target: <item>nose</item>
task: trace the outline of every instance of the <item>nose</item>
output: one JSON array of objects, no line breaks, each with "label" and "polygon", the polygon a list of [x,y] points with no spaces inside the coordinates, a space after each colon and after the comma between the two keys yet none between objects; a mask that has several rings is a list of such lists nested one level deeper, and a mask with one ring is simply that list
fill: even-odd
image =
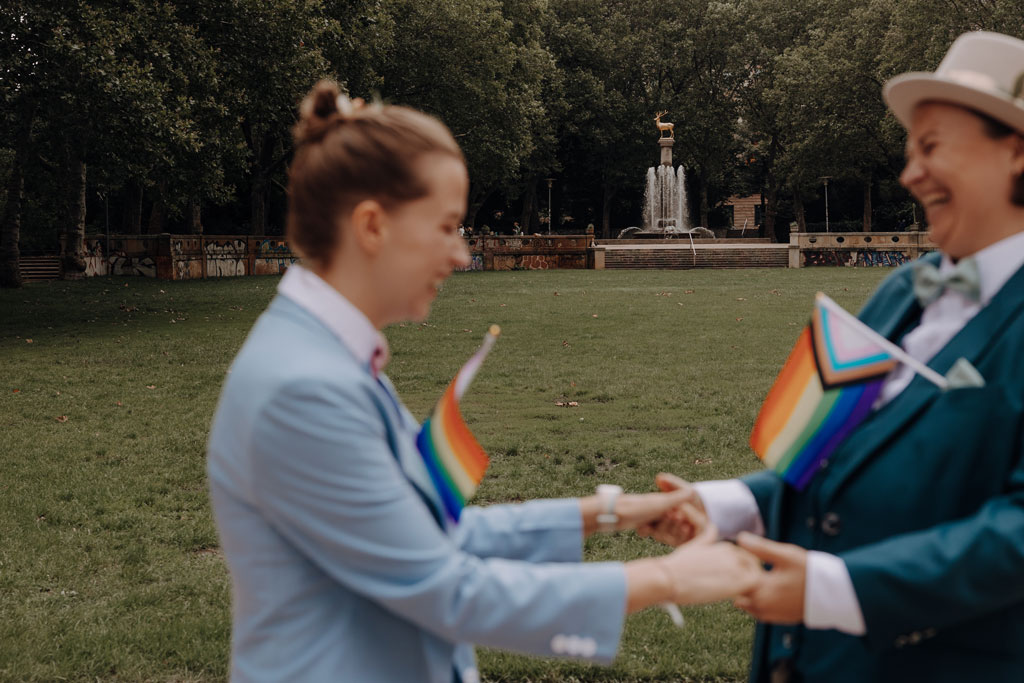
[{"label": "nose", "polygon": [[465,238],[456,234],[452,261],[455,268],[466,268],[471,262],[468,242]]},{"label": "nose", "polygon": [[925,175],[923,167],[913,156],[906,163],[904,168],[899,177],[900,184],[905,188],[910,189],[912,185],[920,181]]}]

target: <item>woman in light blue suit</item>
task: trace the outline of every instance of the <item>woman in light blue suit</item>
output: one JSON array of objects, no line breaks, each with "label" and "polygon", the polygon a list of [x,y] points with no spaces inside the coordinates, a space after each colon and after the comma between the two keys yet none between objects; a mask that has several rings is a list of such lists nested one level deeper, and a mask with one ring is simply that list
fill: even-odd
[{"label": "woman in light blue suit", "polygon": [[714,529],[668,555],[625,563],[581,563],[582,539],[602,525],[610,529],[648,528],[686,496],[681,493],[607,496],[466,509],[458,525],[448,526],[414,443],[418,427],[381,371],[388,356],[381,328],[396,321],[424,319],[442,281],[469,256],[457,229],[465,213],[468,180],[462,154],[448,130],[433,118],[401,107],[369,107],[339,94],[336,84],[320,83],[303,103],[296,132],[297,152],[290,172],[288,237],[305,265],[291,267],[232,365],[211,430],[208,466],[215,517],[233,581],[232,679],[236,681],[416,681],[469,683],[478,679],[471,642],[536,654],[572,656],[606,662],[615,655],[626,613],[664,602],[708,602],[739,594],[753,586],[761,570],[751,556],[729,544],[713,542]]}]

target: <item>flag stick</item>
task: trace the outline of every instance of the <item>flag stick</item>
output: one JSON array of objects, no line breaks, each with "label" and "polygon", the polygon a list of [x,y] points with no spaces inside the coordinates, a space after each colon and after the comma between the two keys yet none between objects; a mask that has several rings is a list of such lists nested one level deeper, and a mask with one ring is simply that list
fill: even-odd
[{"label": "flag stick", "polygon": [[844,309],[824,293],[819,292],[815,297],[818,301],[836,315],[860,329],[876,343],[900,361],[944,391],[950,386],[948,380],[938,373],[910,355],[900,347],[887,339]]},{"label": "flag stick", "polygon": [[675,625],[680,628],[684,627],[685,623],[682,613],[678,606],[675,603],[668,602],[662,603],[662,607],[667,613]]},{"label": "flag stick", "polygon": [[475,376],[481,365],[493,346],[501,331],[499,325],[491,324],[481,346],[460,369],[454,381],[454,394],[456,400],[461,400],[462,396]]}]

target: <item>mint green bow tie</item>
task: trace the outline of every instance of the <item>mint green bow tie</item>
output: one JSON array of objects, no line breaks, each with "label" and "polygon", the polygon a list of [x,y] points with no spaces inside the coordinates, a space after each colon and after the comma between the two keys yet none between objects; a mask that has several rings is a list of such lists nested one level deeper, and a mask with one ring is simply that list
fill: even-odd
[{"label": "mint green bow tie", "polygon": [[980,271],[975,259],[968,257],[960,259],[951,271],[946,275],[941,274],[939,268],[929,263],[921,261],[915,262],[913,266],[913,285],[914,293],[923,308],[936,300],[947,288],[956,291],[973,301],[978,301],[980,297]]}]

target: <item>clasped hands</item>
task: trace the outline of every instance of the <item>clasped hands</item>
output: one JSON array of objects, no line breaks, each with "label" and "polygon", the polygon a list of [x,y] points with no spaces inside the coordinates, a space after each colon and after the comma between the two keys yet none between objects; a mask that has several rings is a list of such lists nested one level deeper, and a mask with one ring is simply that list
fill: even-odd
[{"label": "clasped hands", "polygon": [[677,549],[660,559],[674,589],[675,601],[681,604],[708,603],[732,597],[735,606],[749,613],[759,621],[780,624],[793,624],[803,622],[807,551],[796,545],[775,542],[747,532],[740,532],[734,544],[719,540],[718,530],[709,522],[702,500],[692,485],[676,476],[663,473],[656,476],[656,483],[662,494],[622,495],[616,509],[620,520],[618,529],[635,529],[640,536],[650,537]]}]

